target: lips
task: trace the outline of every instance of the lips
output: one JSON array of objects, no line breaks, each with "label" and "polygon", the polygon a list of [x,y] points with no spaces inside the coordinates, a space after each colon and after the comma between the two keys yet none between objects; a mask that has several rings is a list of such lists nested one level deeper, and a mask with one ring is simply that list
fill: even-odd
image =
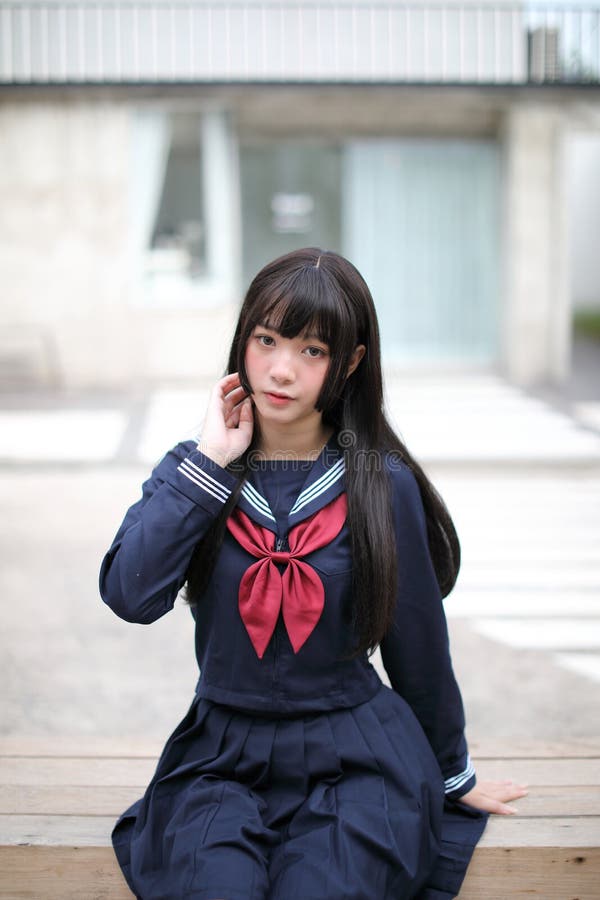
[{"label": "lips", "polygon": [[265,392],[265,396],[268,401],[272,404],[277,406],[284,405],[293,400],[293,398],[286,394],[275,392]]}]

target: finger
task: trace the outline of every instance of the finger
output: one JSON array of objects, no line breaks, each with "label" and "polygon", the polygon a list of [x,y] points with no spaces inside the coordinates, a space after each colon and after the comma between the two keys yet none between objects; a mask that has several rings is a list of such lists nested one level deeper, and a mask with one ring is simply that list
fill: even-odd
[{"label": "finger", "polygon": [[238,408],[240,412],[240,421],[248,423],[253,423],[253,405],[250,396],[247,396],[245,400],[242,402]]},{"label": "finger", "polygon": [[479,805],[480,808],[490,813],[498,815],[513,815],[517,813],[517,809],[491,797],[484,797]]},{"label": "finger", "polygon": [[226,424],[228,428],[249,428],[251,435],[253,424],[252,402],[248,396],[247,398],[235,407],[231,412],[226,419]]},{"label": "finger", "polygon": [[217,385],[224,394],[231,390],[235,387],[241,384],[241,380],[240,376],[238,372],[234,372],[229,374],[220,380]]},{"label": "finger", "polygon": [[241,392],[245,392],[243,387],[238,383],[235,383],[227,385],[220,385],[220,395],[223,400],[237,393]]},{"label": "finger", "polygon": [[505,802],[524,796],[528,795],[528,788],[525,786],[517,784],[511,781],[499,783],[493,790],[490,786],[487,792],[492,794],[498,799]]},{"label": "finger", "polygon": [[240,375],[238,371],[231,373],[229,373],[223,377],[220,381],[220,383],[224,383],[236,381],[236,378],[239,383],[240,379]]},{"label": "finger", "polygon": [[500,792],[492,793],[488,794],[494,801],[505,804],[528,795],[528,791],[510,789],[508,788]]},{"label": "finger", "polygon": [[231,391],[240,386],[240,379],[238,373],[233,373],[230,375],[226,376],[215,383],[211,391],[210,398],[213,403],[221,403]]},{"label": "finger", "polygon": [[251,438],[253,429],[254,422],[252,401],[249,396],[240,406],[240,414],[238,428],[246,434],[249,440]]},{"label": "finger", "polygon": [[518,784],[509,779],[504,781],[493,782],[491,781],[479,782],[478,786],[483,793],[497,797],[501,797],[507,793],[512,794],[519,794],[524,791],[528,792],[528,786]]},{"label": "finger", "polygon": [[509,806],[505,804],[499,804],[497,808],[493,810],[493,813],[499,815],[513,815],[518,814],[518,809],[515,807]]},{"label": "finger", "polygon": [[527,789],[518,784],[512,784],[512,782],[508,782],[507,784],[487,785],[484,788],[482,785],[482,789],[485,794],[490,794],[494,797],[503,797],[508,794],[518,793]]},{"label": "finger", "polygon": [[241,383],[238,373],[233,373],[218,380],[214,385],[211,393],[215,396],[220,397]]},{"label": "finger", "polygon": [[239,419],[240,413],[238,408],[236,408],[226,417],[225,421],[226,427],[230,429],[233,428],[237,428],[239,423]]},{"label": "finger", "polygon": [[508,815],[515,815],[519,812],[518,808],[512,805],[509,805],[505,803],[501,803],[497,814]]},{"label": "finger", "polygon": [[234,405],[223,410],[225,423],[229,428],[233,422],[237,425],[240,412],[246,400],[250,398],[246,395],[239,398]]},{"label": "finger", "polygon": [[237,387],[226,396],[223,399],[223,407],[225,412],[229,412],[244,400],[248,395],[247,391],[242,387]]},{"label": "finger", "polygon": [[514,789],[510,791],[509,796],[505,796],[502,798],[505,802],[524,797],[528,796],[529,792],[527,789]]}]

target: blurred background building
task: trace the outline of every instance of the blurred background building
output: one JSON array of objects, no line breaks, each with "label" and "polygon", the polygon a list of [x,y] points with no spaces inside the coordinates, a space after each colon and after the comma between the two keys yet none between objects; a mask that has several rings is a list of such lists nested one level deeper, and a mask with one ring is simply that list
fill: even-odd
[{"label": "blurred background building", "polygon": [[167,736],[197,677],[189,611],[182,603],[154,629],[124,625],[98,599],[97,574],[101,558],[150,468],[176,440],[198,433],[211,381],[222,371],[244,288],[259,266],[282,252],[310,243],[340,250],[356,262],[372,287],[382,326],[386,368],[386,405],[392,421],[448,502],[463,545],[461,577],[446,605],[471,736],[559,738],[600,735],[600,342],[573,338],[573,318],[600,326],[600,0],[558,0],[555,5],[381,0],[185,0],[0,0],[0,508],[0,595],[4,598],[0,653],[0,734]]},{"label": "blurred background building", "polygon": [[0,3],[0,373],[15,386],[106,387],[212,377],[221,370],[244,287],[262,263],[290,249],[311,244],[341,251],[356,263],[374,291],[388,368],[494,369],[523,387],[563,379],[569,370],[573,312],[577,306],[600,307],[600,6],[488,2],[454,4],[307,0],[248,2],[72,0]]}]

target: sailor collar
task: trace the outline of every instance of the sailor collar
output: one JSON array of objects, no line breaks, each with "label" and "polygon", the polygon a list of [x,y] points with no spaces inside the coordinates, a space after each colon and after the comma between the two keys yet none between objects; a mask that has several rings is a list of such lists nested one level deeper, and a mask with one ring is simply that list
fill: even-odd
[{"label": "sailor collar", "polygon": [[[343,493],[345,489],[344,473],[345,469],[343,457],[334,434],[324,447],[310,468],[300,491],[288,515],[287,523],[288,529],[309,517]],[[277,531],[277,524],[262,487],[259,468],[250,468],[238,499],[238,507],[255,522],[273,531]]]}]

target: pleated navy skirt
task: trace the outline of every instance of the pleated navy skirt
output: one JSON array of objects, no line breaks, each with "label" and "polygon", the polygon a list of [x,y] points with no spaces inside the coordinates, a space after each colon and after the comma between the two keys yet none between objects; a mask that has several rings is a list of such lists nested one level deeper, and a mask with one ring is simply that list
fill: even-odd
[{"label": "pleated navy skirt", "polygon": [[146,794],[121,816],[112,834],[114,850],[132,892],[142,900],[345,900],[446,900],[457,895],[475,845],[484,829],[488,816],[444,799],[444,786],[439,767],[417,719],[403,699],[384,685],[372,699],[356,707],[285,718],[252,715],[196,697],[187,714],[167,742]]}]

